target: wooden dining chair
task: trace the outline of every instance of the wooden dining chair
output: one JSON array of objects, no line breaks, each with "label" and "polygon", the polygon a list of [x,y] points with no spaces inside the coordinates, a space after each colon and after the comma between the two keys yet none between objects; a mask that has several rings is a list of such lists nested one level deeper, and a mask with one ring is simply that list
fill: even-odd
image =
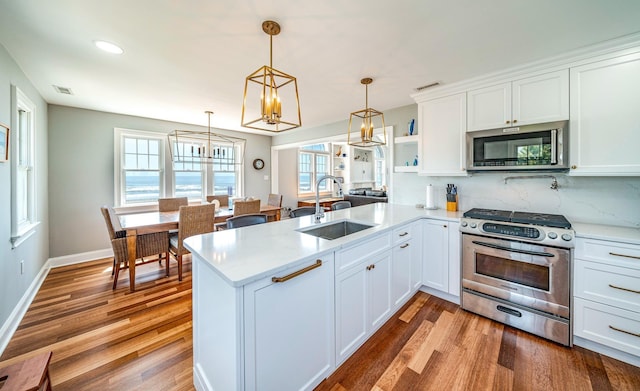
[{"label": "wooden dining chair", "polygon": [[291,218],[301,217],[302,216],[311,215],[315,214],[315,207],[310,206],[308,207],[301,207],[291,210],[289,214]]},{"label": "wooden dining chair", "polygon": [[210,203],[214,200],[218,200],[220,207],[228,207],[229,205],[229,196],[227,195],[207,195],[206,198],[207,202]]},{"label": "wooden dining chair", "polygon": [[247,214],[228,218],[226,221],[226,228],[230,229],[253,225],[267,223],[267,215],[263,214]]},{"label": "wooden dining chair", "polygon": [[[120,270],[129,267],[129,254],[126,233],[122,228],[119,220],[115,212],[112,207],[104,206],[101,209],[111,239],[111,243],[114,254],[114,258],[112,274],[114,278],[112,289],[116,289]],[[140,235],[136,235],[135,266],[158,261],[164,258],[166,261],[166,274],[168,277],[168,269],[169,233],[165,231]]]},{"label": "wooden dining chair", "polygon": [[260,212],[260,199],[255,199],[257,200],[239,201],[234,202],[234,216],[237,216],[247,214],[256,214]]},{"label": "wooden dining chair", "polygon": [[[169,242],[169,248],[170,252],[175,258],[178,264],[178,273],[179,281],[182,281],[182,256],[190,253],[185,247],[183,243],[186,238],[196,235],[212,232],[214,231],[215,208],[215,204],[201,204],[203,205],[181,206],[179,210],[179,224],[178,232],[170,235]],[[169,272],[169,262],[167,262],[167,275]]]},{"label": "wooden dining chair", "polygon": [[338,202],[334,202],[331,206],[331,210],[333,211],[342,209],[351,208],[351,202],[349,201],[336,201]]},{"label": "wooden dining chair", "polygon": [[162,212],[178,211],[181,206],[188,206],[188,197],[178,197],[176,198],[159,198],[158,203],[159,211]]},{"label": "wooden dining chair", "polygon": [[280,194],[275,194],[271,193],[273,194],[269,194],[267,204],[271,206],[275,206],[280,207],[282,206],[282,202],[283,196]]}]

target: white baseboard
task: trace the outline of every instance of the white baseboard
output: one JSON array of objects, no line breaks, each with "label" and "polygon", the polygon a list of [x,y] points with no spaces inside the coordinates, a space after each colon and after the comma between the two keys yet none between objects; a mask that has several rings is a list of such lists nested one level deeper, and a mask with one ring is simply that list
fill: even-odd
[{"label": "white baseboard", "polygon": [[608,356],[635,366],[640,367],[640,357],[600,344],[574,335],[573,340],[573,344],[598,353],[604,355]]},{"label": "white baseboard", "polygon": [[113,250],[111,248],[107,249],[93,251],[48,259],[42,267],[9,316],[0,329],[0,356],[4,351],[26,312],[49,272],[52,268],[69,265],[77,264],[103,258],[108,258],[113,256]]},{"label": "white baseboard", "polygon": [[0,355],[4,354],[4,351],[30,305],[51,268],[49,261],[47,261],[42,267],[39,272],[21,298],[5,322],[0,329]]},{"label": "white baseboard", "polygon": [[52,268],[76,264],[90,261],[100,259],[106,258],[113,257],[113,250],[110,248],[107,249],[97,250],[83,253],[75,254],[59,257],[54,258],[50,258],[48,262],[49,262]]},{"label": "white baseboard", "polygon": [[457,296],[432,288],[431,288],[424,285],[420,288],[420,291],[422,291],[431,295],[435,296],[453,303],[459,305],[461,304],[460,297],[461,296]]}]

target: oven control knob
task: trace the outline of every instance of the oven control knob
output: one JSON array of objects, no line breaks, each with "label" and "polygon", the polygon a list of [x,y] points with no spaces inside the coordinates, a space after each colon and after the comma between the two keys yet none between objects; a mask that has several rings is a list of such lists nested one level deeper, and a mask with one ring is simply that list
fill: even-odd
[{"label": "oven control knob", "polygon": [[572,240],[572,236],[569,234],[564,234],[560,237],[565,241],[570,241]]},{"label": "oven control knob", "polygon": [[550,232],[547,234],[548,238],[553,239],[555,239],[559,236],[554,232]]},{"label": "oven control knob", "polygon": [[462,221],[461,224],[462,227],[466,227],[468,225],[466,221]]},{"label": "oven control knob", "polygon": [[470,226],[472,228],[476,228],[477,226],[477,224],[475,223],[471,223]]}]

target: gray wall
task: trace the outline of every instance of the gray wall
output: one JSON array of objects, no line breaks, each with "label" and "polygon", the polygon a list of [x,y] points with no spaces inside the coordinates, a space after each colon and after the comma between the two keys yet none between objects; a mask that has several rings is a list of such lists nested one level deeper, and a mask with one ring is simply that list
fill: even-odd
[{"label": "gray wall", "polygon": [[[108,237],[99,206],[114,204],[114,128],[122,128],[167,133],[175,129],[190,129],[207,131],[205,127],[68,107],[52,105],[49,108],[49,124],[50,140],[49,144],[50,212],[51,234],[50,257],[57,257],[110,248]],[[264,180],[264,175],[270,173],[270,137],[213,129],[217,133],[233,135],[247,140],[244,159],[245,173],[245,195],[257,197],[266,202],[270,188],[270,180]],[[265,169],[258,171],[253,168],[252,160],[259,157],[265,161]]]},{"label": "gray wall", "polygon": [[[10,162],[0,163],[0,325],[4,324],[16,305],[49,257],[48,181],[47,172],[47,105],[40,95],[7,52],[4,47],[0,45],[0,122],[11,127],[11,85],[17,86],[36,106],[35,164],[36,174],[36,201],[37,217],[41,224],[37,227],[35,235],[31,236],[16,249],[11,249],[11,192],[12,188]],[[24,273],[21,274],[20,263],[24,259]]]},{"label": "gray wall", "polygon": [[[420,176],[414,173],[393,173],[390,189],[391,202],[409,205],[424,204],[426,200],[426,186],[431,183],[436,189],[436,207],[445,208],[445,192],[446,184],[451,183],[458,185],[459,195],[459,210],[464,211],[475,207],[562,214],[566,216],[570,221],[633,227],[640,227],[640,177],[572,177],[565,174],[555,174],[559,184],[559,190],[550,190],[551,179],[509,180],[507,185],[503,180],[509,174],[501,173],[478,174],[468,177],[434,177]],[[348,124],[347,120],[311,129],[303,129],[274,137],[274,145],[286,144],[324,137],[345,134]],[[402,136],[406,131],[408,122],[413,118],[417,119],[417,103],[384,111],[386,125],[393,125],[395,136]],[[283,185],[282,174],[278,185]],[[286,164],[280,158],[279,165]]]}]

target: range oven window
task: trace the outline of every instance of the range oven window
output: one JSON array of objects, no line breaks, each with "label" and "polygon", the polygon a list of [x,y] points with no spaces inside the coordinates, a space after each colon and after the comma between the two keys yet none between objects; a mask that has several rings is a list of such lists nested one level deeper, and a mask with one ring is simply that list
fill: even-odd
[{"label": "range oven window", "polygon": [[540,131],[523,134],[510,134],[506,135],[474,138],[473,143],[473,163],[474,167],[508,166],[529,166],[548,165],[552,164],[552,142],[551,131]]},{"label": "range oven window", "polygon": [[549,267],[492,256],[484,254],[476,253],[476,273],[499,279],[542,290],[549,291],[550,285],[550,271]]}]

